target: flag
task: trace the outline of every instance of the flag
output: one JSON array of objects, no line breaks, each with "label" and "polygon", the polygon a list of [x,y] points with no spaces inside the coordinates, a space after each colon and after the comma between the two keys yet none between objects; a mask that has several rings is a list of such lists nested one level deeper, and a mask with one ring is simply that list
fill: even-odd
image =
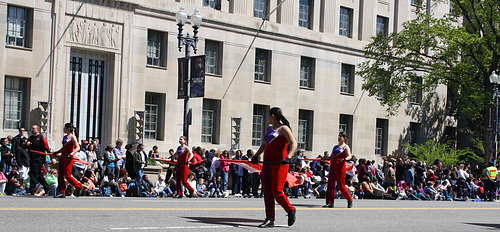
[{"label": "flag", "polygon": [[262,171],[262,166],[259,164],[254,164],[250,162],[248,163],[241,163],[237,162],[239,163],[234,163],[246,169],[251,173],[257,173]]},{"label": "flag", "polygon": [[[253,164],[251,161],[243,160],[237,160],[221,159],[221,161],[231,162],[241,166],[242,167],[246,169],[250,172],[252,173],[261,172],[262,170],[262,165],[261,163],[257,164]],[[301,180],[295,177],[292,173],[288,173],[286,180],[287,183],[289,188],[292,188],[301,184]]]},{"label": "flag", "polygon": [[288,173],[286,180],[287,184],[288,182],[288,187],[291,188],[292,188],[301,184],[300,181],[301,183],[300,179],[296,178],[292,173]]}]

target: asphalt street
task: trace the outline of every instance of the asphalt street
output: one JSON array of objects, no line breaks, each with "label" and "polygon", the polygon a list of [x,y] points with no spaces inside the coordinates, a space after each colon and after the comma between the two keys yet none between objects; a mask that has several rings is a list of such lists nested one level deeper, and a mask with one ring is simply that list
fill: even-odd
[{"label": "asphalt street", "polygon": [[401,231],[405,230],[420,231],[500,231],[500,203],[488,202],[400,201],[378,200],[354,200],[354,207],[348,210],[346,200],[336,200],[334,208],[322,208],[325,199],[290,199],[297,210],[297,222],[291,227],[287,226],[286,212],[276,204],[276,228],[256,228],[265,218],[263,199],[253,198],[227,198],[223,199],[205,198],[188,199],[156,198],[124,198],[88,197],[57,199],[49,197],[19,197],[7,196],[0,198],[0,209],[3,213],[0,219],[0,231],[174,231],[253,231],[272,230],[309,231]]}]

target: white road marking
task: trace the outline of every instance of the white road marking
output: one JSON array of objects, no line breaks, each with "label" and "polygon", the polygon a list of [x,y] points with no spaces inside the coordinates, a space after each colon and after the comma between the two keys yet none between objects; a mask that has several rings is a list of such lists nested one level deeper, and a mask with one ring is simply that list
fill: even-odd
[{"label": "white road marking", "polygon": [[250,227],[248,226],[240,226],[234,225],[236,226],[185,226],[165,227],[140,227],[120,228],[109,228],[112,230],[156,230],[175,229],[208,229],[227,228],[241,228]]}]

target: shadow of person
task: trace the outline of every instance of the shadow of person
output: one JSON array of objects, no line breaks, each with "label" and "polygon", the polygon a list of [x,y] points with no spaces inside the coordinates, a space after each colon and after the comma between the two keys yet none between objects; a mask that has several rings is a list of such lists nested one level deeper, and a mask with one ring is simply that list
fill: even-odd
[{"label": "shadow of person", "polygon": [[238,227],[256,227],[258,224],[262,223],[262,220],[258,220],[245,218],[236,218],[216,217],[182,217],[186,219],[193,220],[190,222],[196,223],[209,224],[222,225]]},{"label": "shadow of person", "polygon": [[299,206],[297,207],[310,208],[321,208],[322,206],[323,205],[311,204],[292,204],[294,207]]},{"label": "shadow of person", "polygon": [[465,223],[463,224],[471,225],[480,226],[490,228],[496,229],[500,229],[500,224],[484,223]]}]

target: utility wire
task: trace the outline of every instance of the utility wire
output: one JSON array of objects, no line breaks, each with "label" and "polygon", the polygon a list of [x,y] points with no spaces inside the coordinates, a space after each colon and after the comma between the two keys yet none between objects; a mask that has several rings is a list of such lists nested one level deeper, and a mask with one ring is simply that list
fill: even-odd
[{"label": "utility wire", "polygon": [[228,86],[225,91],[223,96],[222,99],[224,99],[235,78],[239,71],[248,54],[256,39],[262,30],[263,25],[265,24],[266,20],[269,20],[269,18],[285,1],[286,3],[286,0],[282,0],[267,16],[262,19],[262,22],[257,32],[254,36],[252,41],[248,48],[239,65]]}]

